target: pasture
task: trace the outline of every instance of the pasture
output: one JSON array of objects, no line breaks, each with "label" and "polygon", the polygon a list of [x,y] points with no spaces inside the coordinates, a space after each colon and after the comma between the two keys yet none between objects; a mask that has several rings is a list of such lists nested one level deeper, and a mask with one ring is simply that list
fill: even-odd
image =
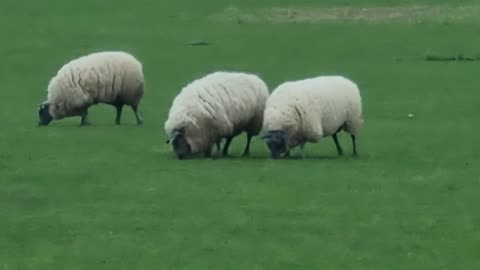
[{"label": "pasture", "polygon": [[[480,269],[480,177],[480,145],[477,141],[480,92],[479,61],[425,61],[428,55],[480,57],[480,37],[478,33],[480,5],[477,1],[431,0],[326,0],[288,0],[124,1],[1,0],[0,9],[0,80],[2,84],[0,114],[0,270],[33,269],[233,269],[413,269]],[[252,142],[252,158],[239,158],[246,139],[243,134],[233,141],[230,159],[177,160],[167,144],[163,128],[172,99],[183,86],[206,73],[221,69],[253,72],[262,77],[272,89],[281,82],[324,74],[343,74],[358,83],[363,97],[365,125],[358,140],[359,157],[352,158],[349,137],[344,133],[339,137],[347,155],[338,158],[331,137],[306,147],[308,159],[301,161],[299,150],[293,151],[293,159],[271,160],[265,143],[257,137]],[[125,107],[122,126],[114,126],[115,112],[113,107],[100,105],[90,109],[90,127],[79,127],[80,118],[72,118],[54,122],[47,127],[38,127],[37,105],[45,99],[48,81],[66,61],[99,50],[127,50],[143,62],[146,81],[145,96],[139,108],[146,123],[137,128],[132,111]],[[192,46],[187,43],[207,40],[208,46]]]}]

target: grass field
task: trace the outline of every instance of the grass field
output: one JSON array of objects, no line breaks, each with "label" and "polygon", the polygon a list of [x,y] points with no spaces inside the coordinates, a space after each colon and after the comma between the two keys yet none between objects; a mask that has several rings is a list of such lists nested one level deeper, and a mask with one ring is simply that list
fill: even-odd
[{"label": "grass field", "polygon": [[[476,1],[433,0],[414,1],[370,0],[290,0],[124,1],[1,0],[0,8],[0,80],[2,84],[0,114],[2,121],[0,134],[0,270],[31,269],[245,269],[251,270],[264,269],[480,269],[480,177],[480,145],[477,141],[480,92],[479,62],[424,62],[426,54],[480,56],[479,16],[480,6]],[[281,82],[322,74],[344,74],[358,83],[364,99],[365,127],[359,139],[359,158],[338,157],[331,138],[314,145],[307,145],[308,160],[269,160],[267,147],[258,139],[253,140],[252,159],[239,159],[246,137],[238,137],[233,144],[231,159],[177,161],[166,142],[163,126],[172,100],[181,87],[197,77],[218,69],[240,70],[257,73],[273,88]],[[58,121],[45,128],[37,127],[37,104],[45,100],[48,80],[68,60],[96,50],[128,50],[143,61],[146,80],[146,92],[141,108],[146,124],[137,128],[131,110],[124,110],[123,126],[114,126],[114,107],[98,106],[90,110],[91,127],[79,127],[79,117]],[[194,40],[207,40],[211,46],[185,46]],[[341,135],[342,143],[348,154],[351,148],[348,136]]]}]

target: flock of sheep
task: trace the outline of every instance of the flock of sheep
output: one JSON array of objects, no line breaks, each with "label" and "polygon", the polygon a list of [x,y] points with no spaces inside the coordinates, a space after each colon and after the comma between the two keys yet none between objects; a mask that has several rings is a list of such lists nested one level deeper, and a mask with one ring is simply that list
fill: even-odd
[{"label": "flock of sheep", "polygon": [[[219,71],[209,74],[192,82],[183,88],[173,101],[164,128],[174,152],[180,160],[199,153],[210,158],[214,144],[222,156],[227,156],[229,147],[234,137],[245,132],[248,138],[243,155],[248,157],[252,138],[265,129],[264,139],[271,153],[271,157],[290,156],[290,150],[299,146],[303,157],[305,157],[304,146],[307,142],[314,143],[323,137],[332,136],[339,155],[344,154],[336,135],[343,130],[350,134],[353,146],[353,154],[357,155],[356,138],[363,124],[361,97],[357,85],[348,79],[341,76],[323,76],[282,83],[270,93],[264,81],[256,75],[244,73]],[[51,121],[73,116],[81,116],[81,125],[88,125],[88,107],[100,103],[113,105],[116,109],[116,124],[120,124],[123,105],[129,105],[135,114],[139,126],[144,122],[137,109],[144,93],[144,77],[141,63],[133,56],[125,52],[110,52],[94,53],[75,59],[64,65],[49,82],[47,100],[39,105],[39,125],[48,125]],[[222,151],[221,141],[226,140]]]}]

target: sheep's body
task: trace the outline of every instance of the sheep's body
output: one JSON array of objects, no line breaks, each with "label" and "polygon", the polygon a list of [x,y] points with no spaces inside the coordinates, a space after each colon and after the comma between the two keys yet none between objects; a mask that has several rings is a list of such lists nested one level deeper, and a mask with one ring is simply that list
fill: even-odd
[{"label": "sheep's body", "polygon": [[138,124],[141,124],[142,120],[138,115],[136,111],[144,92],[144,77],[141,63],[134,57],[128,53],[111,51],[112,52],[100,52],[80,57],[71,61],[64,65],[50,81],[48,87],[48,96],[49,112],[54,119],[60,119],[71,116],[86,116],[88,107],[98,103],[103,103],[113,105],[117,108],[117,125],[120,121],[121,107],[124,105],[132,106],[137,117]]},{"label": "sheep's body", "polygon": [[245,131],[249,137],[244,154],[248,155],[248,148],[251,137],[258,135],[262,127],[265,104],[269,94],[266,84],[256,75],[236,72],[215,72],[192,82],[182,89],[173,101],[165,127],[166,134],[173,139],[172,134],[179,131],[185,138],[190,148],[190,153],[210,153],[212,145],[222,138],[227,138],[224,149],[224,153],[226,156],[232,138]]},{"label": "sheep's body", "polygon": [[361,96],[357,85],[351,81],[341,76],[322,76],[303,80],[283,83],[274,90],[267,101],[264,117],[264,126],[267,131],[282,131],[286,133],[287,137],[287,150],[295,147],[299,145],[303,147],[306,142],[314,143],[322,137],[333,136],[340,154],[342,153],[335,135],[342,129],[354,136],[357,136],[363,124]]}]

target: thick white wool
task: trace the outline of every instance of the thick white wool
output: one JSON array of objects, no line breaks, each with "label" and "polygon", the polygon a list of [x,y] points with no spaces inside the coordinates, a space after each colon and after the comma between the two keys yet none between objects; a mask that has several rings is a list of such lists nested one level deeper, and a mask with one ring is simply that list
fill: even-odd
[{"label": "thick white wool", "polygon": [[86,108],[94,104],[101,103],[112,104],[118,102],[128,105],[138,105],[144,93],[144,77],[142,69],[142,64],[130,54],[123,52],[113,52],[100,52],[80,57],[71,61],[64,65],[50,81],[48,88],[48,101],[50,104],[50,113],[54,119],[60,119],[69,116],[73,116],[77,115]]},{"label": "thick white wool", "polygon": [[262,127],[265,104],[269,94],[266,84],[256,75],[236,72],[228,72],[220,71],[208,75],[192,82],[182,89],[180,93],[176,96],[170,109],[168,119],[165,123],[165,131],[168,136],[175,130],[184,130],[184,134],[194,153],[202,152],[208,150],[218,138],[237,135],[244,131],[254,136],[258,135]]},{"label": "thick white wool", "polygon": [[357,135],[363,124],[362,111],[362,103],[360,94],[357,85],[351,81],[341,76],[322,76],[303,80],[283,83],[274,90],[267,101],[264,117],[264,128],[269,131],[278,130],[282,130],[287,132],[289,139],[288,145],[291,148],[306,142],[316,142],[322,137],[330,136],[334,134],[341,128],[353,135]]}]

